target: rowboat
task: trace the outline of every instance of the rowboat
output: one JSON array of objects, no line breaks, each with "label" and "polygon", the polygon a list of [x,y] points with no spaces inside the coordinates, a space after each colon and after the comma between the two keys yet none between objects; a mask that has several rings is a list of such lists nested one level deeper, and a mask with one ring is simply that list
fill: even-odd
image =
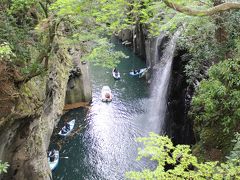
[{"label": "rowboat", "polygon": [[133,70],[129,72],[129,75],[134,76],[139,76],[139,77],[148,70],[146,69],[148,68],[144,68],[137,70]]},{"label": "rowboat", "polygon": [[[58,134],[61,136],[68,136],[73,129],[75,124],[75,119],[72,120],[65,125],[60,131]],[[67,128],[68,125],[69,128]]]},{"label": "rowboat", "polygon": [[53,150],[54,154],[53,157],[54,155],[53,161],[50,160],[50,153],[48,156],[48,163],[50,167],[51,170],[53,171],[57,166],[59,162],[59,151],[57,150]]},{"label": "rowboat", "polygon": [[120,72],[115,69],[115,71],[113,68],[112,74],[114,78],[114,79],[119,80],[121,78],[120,73]]},{"label": "rowboat", "polygon": [[108,102],[112,101],[112,97],[111,88],[110,90],[109,86],[103,86],[102,90],[101,91],[101,100],[104,102]]}]

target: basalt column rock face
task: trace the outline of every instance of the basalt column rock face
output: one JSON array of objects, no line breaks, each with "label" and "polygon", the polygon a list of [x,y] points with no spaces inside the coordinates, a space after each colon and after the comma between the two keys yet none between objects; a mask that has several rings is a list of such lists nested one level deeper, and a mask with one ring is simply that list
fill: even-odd
[{"label": "basalt column rock face", "polygon": [[133,50],[134,53],[143,59],[147,58],[146,57],[145,41],[147,37],[147,30],[142,27],[144,26],[138,23],[134,28],[133,30],[126,29],[121,31],[120,33],[116,35],[122,42],[123,45],[131,46]]},{"label": "basalt column rock face", "polygon": [[127,29],[120,31],[118,35],[116,36],[124,43],[122,44],[131,45],[133,41],[133,35],[132,30],[128,29]]},{"label": "basalt column rock face", "polygon": [[166,33],[162,33],[157,37],[147,38],[145,42],[146,52],[146,63],[147,67],[154,68],[155,65],[159,63],[161,58],[163,54],[163,52],[167,42],[168,42],[168,37],[164,34]]},{"label": "basalt column rock face", "polygon": [[147,38],[147,33],[146,31],[143,27],[143,25],[138,23],[135,27],[133,31],[133,52],[140,57],[144,59],[146,58],[145,42],[146,36]]},{"label": "basalt column rock face", "polygon": [[54,126],[58,123],[59,117],[61,116],[64,105],[65,95],[71,63],[68,59],[70,59],[67,53],[60,52],[62,53],[57,53],[52,57],[49,69],[48,74],[43,77],[36,77],[31,80],[20,87],[15,88],[19,95],[16,100],[14,105],[11,106],[11,112],[9,113],[1,114],[0,125],[0,159],[10,164],[7,174],[3,174],[0,179],[29,180],[47,180],[51,179],[51,172],[47,160],[47,151]]},{"label": "basalt column rock face", "polygon": [[158,37],[154,37],[148,38],[145,40],[145,44],[146,58],[146,66],[150,68],[147,74],[146,75],[146,79],[150,82],[152,78],[152,75],[155,68],[156,71],[155,65],[159,64],[164,51],[165,46],[168,41],[168,37],[164,34],[166,33],[161,33]]},{"label": "basalt column rock face", "polygon": [[187,62],[187,58],[184,56],[184,52],[182,51],[178,51],[177,54],[178,54],[174,59],[173,63],[172,76],[170,84],[169,93],[167,116],[166,120],[167,124],[167,128],[166,132],[172,139],[175,144],[194,144],[195,140],[193,130],[193,123],[187,116],[188,110],[189,112],[191,98],[193,94],[193,88],[187,84],[186,80],[186,76],[184,70],[184,68]]},{"label": "basalt column rock face", "polygon": [[89,66],[88,62],[82,61],[80,62],[81,55],[80,51],[79,51],[75,49],[72,49],[70,50],[73,57],[73,67],[70,71],[69,81],[68,82],[66,94],[65,104],[71,104],[83,102],[90,102],[92,98],[92,88],[90,78],[89,70]]}]

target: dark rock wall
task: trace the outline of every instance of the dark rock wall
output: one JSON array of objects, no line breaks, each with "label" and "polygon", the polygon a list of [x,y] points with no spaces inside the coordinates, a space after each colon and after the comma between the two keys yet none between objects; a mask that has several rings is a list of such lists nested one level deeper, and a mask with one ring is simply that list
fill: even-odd
[{"label": "dark rock wall", "polygon": [[147,36],[147,32],[144,29],[141,24],[137,24],[133,30],[131,30],[127,29],[123,30],[117,34],[115,35],[124,43],[121,43],[129,46],[130,45],[134,53],[143,59],[146,59],[146,50],[145,41]]},{"label": "dark rock wall", "polygon": [[128,29],[124,29],[126,30],[123,30],[117,35],[119,39],[121,39],[124,43],[126,41],[132,43],[133,39],[133,34],[132,30]]},{"label": "dark rock wall", "polygon": [[144,59],[146,58],[145,41],[145,40],[147,36],[146,29],[145,31],[141,24],[137,24],[134,29],[133,32],[133,52],[139,56],[140,57]]},{"label": "dark rock wall", "polygon": [[177,51],[178,55],[174,58],[172,70],[172,75],[169,89],[168,106],[167,114],[166,119],[166,131],[167,133],[172,139],[175,144],[192,144],[195,142],[194,137],[192,120],[188,119],[187,114],[190,107],[190,103],[192,95],[193,89],[187,84],[186,80],[186,76],[184,72],[184,68],[187,62],[188,61],[181,56],[186,52],[181,51]]}]

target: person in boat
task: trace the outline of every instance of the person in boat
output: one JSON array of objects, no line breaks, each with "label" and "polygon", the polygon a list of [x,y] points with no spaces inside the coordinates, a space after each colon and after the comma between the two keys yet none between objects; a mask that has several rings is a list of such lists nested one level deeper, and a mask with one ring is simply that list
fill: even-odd
[{"label": "person in boat", "polygon": [[136,74],[141,70],[134,69],[133,72],[135,74]]},{"label": "person in boat", "polygon": [[61,134],[66,134],[67,132],[66,128],[65,127],[61,130]]},{"label": "person in boat", "polygon": [[108,93],[106,93],[105,96],[106,99],[110,99],[110,94]]},{"label": "person in boat", "polygon": [[118,76],[119,70],[118,72],[117,68],[114,68],[113,71],[116,76]]},{"label": "person in boat", "polygon": [[68,122],[65,126],[67,131],[71,130],[70,129],[70,126]]},{"label": "person in boat", "polygon": [[65,123],[67,124],[63,127],[65,128],[62,128],[61,132],[62,134],[66,134],[70,129],[70,127],[69,123]]},{"label": "person in boat", "polygon": [[50,162],[53,162],[55,159],[55,150],[51,150],[49,153]]}]

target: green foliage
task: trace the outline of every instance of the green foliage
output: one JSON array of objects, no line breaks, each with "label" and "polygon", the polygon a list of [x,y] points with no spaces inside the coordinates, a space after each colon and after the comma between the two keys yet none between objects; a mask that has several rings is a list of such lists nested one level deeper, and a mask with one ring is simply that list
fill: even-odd
[{"label": "green foliage", "polygon": [[238,59],[233,60],[229,59],[222,62],[212,67],[209,71],[209,79],[202,81],[193,99],[192,104],[192,112],[195,118],[195,123],[200,126],[199,129],[203,126],[214,126],[214,124],[222,124],[224,132],[228,132],[234,128],[239,121],[240,117],[240,83],[239,79],[240,75],[240,60]]},{"label": "green foliage", "polygon": [[0,161],[0,174],[5,173],[7,173],[7,169],[9,166],[10,165],[6,162],[2,163],[1,159]]},{"label": "green foliage", "polygon": [[[189,84],[196,84],[203,79],[206,74],[206,70],[214,63],[218,62],[226,58],[226,54],[230,55],[235,50],[236,46],[236,41],[240,35],[240,28],[239,24],[240,12],[238,11],[232,11],[227,13],[223,13],[219,16],[199,17],[194,17],[185,15],[172,10],[163,6],[163,12],[164,12],[161,24],[161,29],[168,31],[174,30],[178,27],[183,24],[184,28],[184,31],[179,39],[178,43],[178,47],[188,51],[189,56],[187,57],[188,63],[185,69]],[[206,9],[213,6],[214,0],[205,0],[200,2],[196,0],[191,0],[187,1],[183,0],[174,1],[174,2],[194,9]],[[227,38],[221,42],[220,38]],[[217,32],[222,31],[220,34]]]},{"label": "green foliage", "polygon": [[203,146],[203,150],[200,154],[206,154],[208,150],[212,148],[220,150],[223,155],[229,153],[231,147],[231,143],[230,141],[233,136],[234,132],[236,132],[239,125],[240,113],[240,84],[239,80],[240,74],[240,59],[229,59],[215,65],[210,68],[208,72],[209,78],[201,82],[192,101],[192,106],[191,110],[189,114],[194,121],[194,128],[195,132],[200,139],[198,139],[199,143]]},{"label": "green foliage", "polygon": [[[139,149],[139,153],[138,160],[144,157],[148,157],[151,160],[157,162],[157,166],[153,170],[145,169],[139,172],[135,172],[131,171],[126,173],[126,177],[129,179],[150,179],[194,179],[198,180],[203,179],[229,179],[240,178],[240,167],[238,164],[237,166],[231,162],[221,163],[215,162],[211,162],[199,163],[197,158],[191,154],[190,146],[186,145],[181,145],[173,146],[173,144],[169,138],[164,136],[160,136],[154,133],[150,133],[149,137],[138,138],[137,141],[143,143],[144,147],[141,149]],[[165,168],[170,167],[172,168]]]},{"label": "green foliage", "polygon": [[[84,8],[86,8],[86,0],[79,1],[75,0],[57,0],[51,5],[50,10],[55,11],[56,11],[58,16],[73,15],[77,15],[75,14],[80,13],[82,14],[83,12],[80,12],[83,10],[84,12]],[[89,5],[91,6],[91,0],[89,1]]]},{"label": "green foliage", "polygon": [[235,134],[235,139],[231,141],[233,142],[231,143],[234,143],[234,147],[233,147],[232,151],[231,151],[229,156],[227,156],[227,159],[234,164],[239,166],[240,164],[239,165],[240,161],[240,134],[238,133]]},{"label": "green foliage", "polygon": [[188,50],[188,60],[187,58],[188,63],[185,67],[185,71],[188,78],[188,80],[187,80],[189,84],[193,84],[195,80],[199,80],[203,79],[202,74],[203,76],[205,72],[211,63],[212,60],[220,56],[219,50],[220,52],[220,50],[215,38],[215,25],[214,20],[208,17],[201,17],[203,18],[195,17],[191,17],[191,21],[189,21],[185,30],[181,35],[180,40],[179,38],[178,44],[179,48]]},{"label": "green foliage", "polygon": [[103,66],[111,68],[115,66],[119,63],[119,59],[125,57],[122,52],[116,52],[114,49],[114,45],[107,40],[108,34],[112,34],[116,29],[120,28],[120,23],[122,15],[125,16],[122,12],[126,6],[125,2],[124,0],[112,1],[108,2],[103,0],[95,1],[81,1],[73,0],[69,1],[59,0],[52,5],[50,9],[56,13],[60,17],[68,17],[69,19],[70,38],[69,37],[68,43],[76,44],[79,47],[84,60],[92,61],[94,64]]},{"label": "green foliage", "polygon": [[12,0],[12,2],[9,12],[11,13],[15,13],[19,11],[23,11],[30,8],[33,4],[37,2],[37,0]]},{"label": "green foliage", "polygon": [[11,48],[9,44],[5,42],[5,43],[0,44],[0,60],[4,59],[5,60],[11,60],[11,58],[15,56],[14,53],[13,53]]},{"label": "green foliage", "polygon": [[105,67],[111,68],[116,67],[116,65],[119,63],[119,59],[122,58],[126,58],[126,56],[122,52],[114,50],[114,46],[111,42],[110,44],[107,39],[101,39],[97,42],[96,46],[91,53],[84,57],[83,59],[86,60],[93,62],[95,65],[99,65]]},{"label": "green foliage", "polygon": [[[47,2],[42,2],[35,0],[14,0],[12,1],[6,1],[7,6],[2,6],[2,10],[0,13],[0,44],[4,43],[7,38],[7,45],[9,46],[7,55],[6,52],[5,55],[18,71],[18,72],[22,72],[21,76],[27,76],[31,73],[34,77],[35,72],[39,72],[36,67],[42,67],[41,62],[38,58],[42,52],[46,50],[46,40],[49,33],[41,34],[37,34],[34,29],[38,22],[44,18],[44,13],[40,5],[40,3],[47,7]],[[6,46],[5,46],[5,52],[6,50]],[[44,45],[44,49],[42,48]]]},{"label": "green foliage", "polygon": [[28,75],[29,74],[33,72],[39,72],[39,74],[43,73],[44,72],[44,68],[41,64],[37,63],[29,63],[29,64],[21,69],[22,74]]},{"label": "green foliage", "polygon": [[239,57],[240,57],[240,38],[239,38],[235,40],[236,52],[236,56]]}]

